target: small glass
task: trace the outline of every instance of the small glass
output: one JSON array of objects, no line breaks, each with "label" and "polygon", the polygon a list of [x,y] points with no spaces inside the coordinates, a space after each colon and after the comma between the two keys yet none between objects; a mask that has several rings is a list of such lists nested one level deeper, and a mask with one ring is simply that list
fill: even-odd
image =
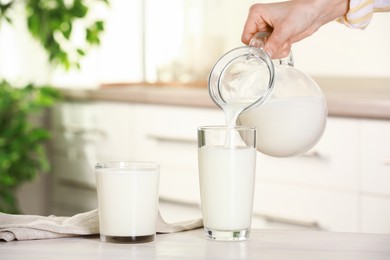
[{"label": "small glass", "polygon": [[140,243],[153,241],[156,233],[156,221],[158,210],[159,164],[151,162],[140,162],[118,161],[116,162],[100,162],[95,165],[99,214],[100,237],[102,242],[125,243]]},{"label": "small glass", "polygon": [[213,240],[237,241],[248,240],[251,226],[255,179],[256,153],[256,129],[252,127],[240,127],[228,128],[225,126],[206,126],[198,128],[198,157],[201,199],[202,212],[206,237]]}]

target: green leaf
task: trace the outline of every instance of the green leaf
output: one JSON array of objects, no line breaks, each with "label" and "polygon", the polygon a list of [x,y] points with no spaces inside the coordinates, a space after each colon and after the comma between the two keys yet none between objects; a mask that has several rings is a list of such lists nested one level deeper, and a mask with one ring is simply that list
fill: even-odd
[{"label": "green leaf", "polygon": [[82,1],[80,0],[74,0],[74,2],[73,6],[71,10],[72,14],[76,17],[81,18],[85,17],[88,11],[88,7],[84,5]]},{"label": "green leaf", "polygon": [[77,52],[80,56],[85,56],[86,54],[84,50],[79,48],[78,47]]},{"label": "green leaf", "polygon": [[14,1],[9,1],[9,2],[4,4],[0,3],[0,19],[4,17],[6,17],[6,15],[8,11],[9,10],[10,10],[14,3]]},{"label": "green leaf", "polygon": [[96,44],[96,45],[100,44],[100,41],[98,33],[95,29],[95,28],[91,27],[93,28],[88,28],[86,32],[87,32],[86,37],[87,42],[91,44]]},{"label": "green leaf", "polygon": [[61,29],[62,34],[65,38],[69,40],[70,38],[70,37],[72,30],[72,24],[69,22],[62,22],[60,26],[60,31]]},{"label": "green leaf", "polygon": [[102,21],[96,21],[95,23],[95,27],[97,31],[100,31],[98,32],[104,31],[104,22]]},{"label": "green leaf", "polygon": [[34,37],[39,37],[40,33],[40,17],[36,15],[30,14],[27,19],[27,25],[30,32]]}]

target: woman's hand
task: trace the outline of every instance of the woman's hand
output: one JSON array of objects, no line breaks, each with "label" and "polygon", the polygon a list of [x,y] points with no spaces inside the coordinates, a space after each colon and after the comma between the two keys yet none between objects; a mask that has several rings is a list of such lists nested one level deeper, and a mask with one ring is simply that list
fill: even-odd
[{"label": "woman's hand", "polygon": [[323,25],[344,15],[348,12],[349,0],[290,0],[292,1],[263,4],[255,4],[251,6],[244,28],[242,36],[242,42],[248,45],[255,32],[264,31],[272,32],[263,49],[273,58],[282,58],[287,56],[291,49],[292,44],[309,36],[315,32]]}]

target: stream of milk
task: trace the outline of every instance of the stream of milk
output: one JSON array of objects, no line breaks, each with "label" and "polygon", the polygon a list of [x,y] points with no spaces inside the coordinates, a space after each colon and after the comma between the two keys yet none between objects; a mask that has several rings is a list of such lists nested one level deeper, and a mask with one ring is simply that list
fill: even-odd
[{"label": "stream of milk", "polygon": [[228,147],[234,147],[237,143],[236,136],[232,130],[236,127],[236,122],[239,116],[247,107],[251,105],[254,101],[249,99],[239,99],[235,100],[231,99],[233,100],[229,100],[229,103],[222,106],[222,108],[225,114],[226,126],[226,135],[225,146]]}]

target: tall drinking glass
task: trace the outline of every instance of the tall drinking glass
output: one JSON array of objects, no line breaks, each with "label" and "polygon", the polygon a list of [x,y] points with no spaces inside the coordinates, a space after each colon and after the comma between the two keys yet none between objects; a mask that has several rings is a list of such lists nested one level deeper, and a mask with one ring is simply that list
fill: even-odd
[{"label": "tall drinking glass", "polygon": [[207,126],[198,128],[198,159],[200,184],[201,202],[205,233],[207,238],[214,240],[226,240],[231,241],[248,239],[251,225],[255,180],[256,150],[256,129],[252,127],[240,127],[228,128],[225,126]]}]

